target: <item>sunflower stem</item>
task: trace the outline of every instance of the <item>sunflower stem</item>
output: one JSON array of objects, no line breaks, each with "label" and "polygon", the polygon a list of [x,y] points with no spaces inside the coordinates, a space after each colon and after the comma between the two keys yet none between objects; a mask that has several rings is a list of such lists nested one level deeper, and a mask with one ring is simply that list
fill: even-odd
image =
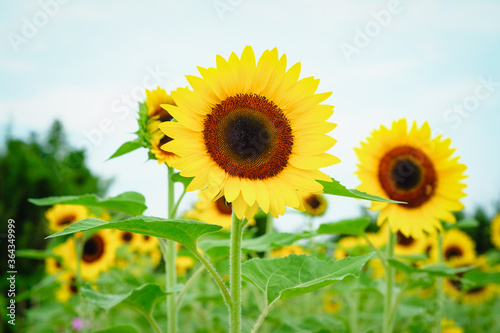
[{"label": "sunflower stem", "polygon": [[[270,234],[274,232],[274,219],[272,215],[271,214],[267,214],[266,217],[266,228],[265,232],[266,234]],[[272,250],[270,249],[268,249],[265,254],[265,257],[270,259]]]},{"label": "sunflower stem", "polygon": [[[165,261],[166,277],[166,291],[171,290],[174,286],[176,282],[176,245],[174,241],[170,240],[165,240],[165,248],[164,255],[166,255]],[[167,294],[167,333],[177,333],[177,302],[175,293]],[[174,218],[174,183],[171,178],[174,171],[172,167],[168,167],[168,219]]]},{"label": "sunflower stem", "polygon": [[225,302],[229,309],[230,310],[232,306],[232,303],[231,296],[224,283],[221,277],[207,258],[205,258],[202,254],[197,251],[193,251],[192,253],[203,263],[207,270],[212,276],[220,289]]},{"label": "sunflower stem", "polygon": [[[392,322],[391,313],[393,301],[392,298],[394,297],[392,296],[394,277],[394,268],[390,265],[386,265],[386,290],[384,304],[384,312],[383,333],[392,333]],[[387,259],[392,259],[394,255],[395,239],[395,235],[389,227],[389,237],[387,247]],[[396,309],[393,310],[396,311]]]},{"label": "sunflower stem", "polygon": [[[444,295],[443,291],[444,277],[436,277],[436,294],[437,310],[435,328],[435,332],[440,333],[442,329],[441,326],[441,321],[443,310]],[[442,232],[438,232],[438,261],[439,265],[444,263],[443,245],[443,237]]]},{"label": "sunflower stem", "polygon": [[241,333],[241,306],[242,302],[241,295],[241,248],[242,236],[245,225],[245,221],[238,218],[233,209],[232,218],[230,245],[230,288],[231,304],[229,313],[230,325],[230,333]]},{"label": "sunflower stem", "polygon": [[253,327],[251,331],[251,333],[257,333],[260,327],[263,323],[269,312],[278,304],[278,299],[280,298],[276,298],[272,303],[268,305],[264,308],[256,322]]}]

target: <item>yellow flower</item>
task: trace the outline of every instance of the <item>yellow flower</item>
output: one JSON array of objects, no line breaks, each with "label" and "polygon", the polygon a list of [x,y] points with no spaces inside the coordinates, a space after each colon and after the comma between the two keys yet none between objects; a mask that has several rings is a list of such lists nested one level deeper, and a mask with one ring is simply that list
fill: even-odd
[{"label": "yellow flower", "polygon": [[455,322],[451,319],[449,319],[443,318],[441,321],[441,333],[462,333],[464,332],[463,328],[455,326]]},{"label": "yellow flower", "polygon": [[334,259],[339,260],[349,256],[350,251],[360,246],[365,246],[366,244],[365,240],[362,239],[357,237],[351,236],[347,236],[349,237],[344,237],[339,240],[337,244],[337,248],[334,251]]},{"label": "yellow flower", "polygon": [[397,232],[397,238],[394,250],[395,255],[401,255],[406,256],[404,255],[424,254],[428,244],[427,240],[424,238],[414,238],[410,236],[406,238],[401,232]]},{"label": "yellow flower", "polygon": [[78,294],[78,290],[76,282],[76,275],[72,272],[66,272],[58,276],[57,281],[59,281],[60,285],[56,292],[55,296],[57,301],[64,303],[70,299],[74,295]]},{"label": "yellow flower", "polygon": [[[444,278],[444,290],[446,294],[453,297],[466,304],[478,305],[479,304],[484,303],[494,298],[498,287],[494,284],[488,284],[471,289],[466,290],[463,285],[461,280],[456,279]],[[454,267],[460,267],[476,265],[483,271],[487,271],[486,259],[483,255],[472,260],[459,259],[454,261],[452,265]],[[463,277],[464,273],[459,273],[455,275],[459,278]]]},{"label": "yellow flower", "polygon": [[133,234],[133,236],[131,246],[132,249],[137,251],[141,253],[146,253],[150,252],[154,250],[158,250],[159,247],[158,238],[152,236],[140,234]]},{"label": "yellow flower", "polygon": [[281,257],[280,258],[286,257],[292,254],[300,255],[305,254],[309,254],[309,252],[303,249],[301,246],[297,245],[292,245],[288,246],[284,246],[280,248],[272,250],[270,256],[274,258],[275,258]]},{"label": "yellow flower", "polygon": [[166,143],[172,140],[172,139],[161,132],[157,126],[162,122],[168,122],[172,120],[172,116],[160,105],[171,105],[175,106],[175,103],[171,96],[167,94],[165,90],[158,87],[157,89],[152,91],[146,90],[147,99],[146,101],[146,105],[148,109],[148,135],[150,139],[151,152],[157,159],[159,164],[167,163],[170,166],[177,156],[173,153],[162,150],[160,147]]},{"label": "yellow flower", "polygon": [[452,157],[454,150],[449,147],[451,143],[451,139],[444,139],[440,136],[431,139],[431,130],[427,122],[419,129],[415,121],[408,133],[406,118],[393,122],[391,130],[383,126],[373,132],[366,142],[361,142],[361,147],[355,150],[359,160],[357,175],[361,182],[359,190],[396,200],[407,202],[407,204],[391,204],[376,202],[372,202],[371,209],[379,211],[378,224],[382,224],[388,219],[392,232],[400,231],[405,237],[424,238],[424,232],[435,234],[437,230],[441,230],[441,221],[450,222],[455,222],[455,216],[449,211],[459,211],[465,207],[459,201],[465,195],[463,191],[465,185],[461,182],[465,177],[463,173],[466,169],[465,165],[458,163],[458,157]]},{"label": "yellow flower", "polygon": [[330,292],[326,292],[323,296],[323,306],[326,311],[330,313],[335,313],[339,312],[342,307],[342,303],[336,298],[334,293]]},{"label": "yellow flower", "polygon": [[326,211],[327,207],[327,202],[324,196],[320,194],[306,193],[301,194],[301,200],[299,210],[305,210],[306,213],[311,216],[319,216],[323,215]]},{"label": "yellow flower", "polygon": [[187,271],[188,270],[193,267],[195,262],[193,258],[189,256],[177,256],[176,259],[176,267],[177,275],[180,276],[184,275]]},{"label": "yellow flower", "polygon": [[[83,243],[82,255],[80,265],[82,279],[90,281],[94,280],[98,277],[100,273],[108,270],[114,264],[115,260],[116,250],[118,246],[118,242],[116,240],[116,236],[113,230],[104,229],[100,231]],[[75,272],[77,267],[76,252],[73,238],[69,238],[67,241],[69,254],[67,255],[69,259],[69,267]]]},{"label": "yellow flower", "polygon": [[500,214],[498,214],[491,223],[491,241],[494,246],[498,249],[500,249]]},{"label": "yellow flower", "polygon": [[57,232],[62,230],[68,226],[73,223],[84,219],[90,217],[87,210],[84,206],[76,205],[55,205],[45,213],[45,216],[49,222],[49,227],[52,231]]},{"label": "yellow flower", "polygon": [[45,259],[45,268],[46,274],[51,275],[57,274],[58,273],[62,271],[63,267],[61,261],[56,258],[52,257],[49,257]]},{"label": "yellow flower", "polygon": [[116,230],[115,234],[116,240],[117,241],[119,245],[128,245],[132,246],[131,244],[141,241],[133,241],[141,235],[130,232],[126,231]]},{"label": "yellow flower", "polygon": [[257,63],[252,48],[247,45],[240,59],[233,52],[227,61],[218,55],[216,68],[198,68],[202,77],[186,76],[194,91],[181,88],[171,93],[177,106],[163,105],[178,122],[165,122],[159,125],[160,129],[173,140],[165,144],[161,148],[180,156],[172,165],[186,177],[194,177],[188,188],[189,191],[205,189],[210,200],[214,200],[222,196],[230,203],[238,218],[252,218],[259,205],[265,213],[269,212],[276,217],[284,214],[286,205],[297,209],[300,200],[298,191],[317,193],[322,191],[322,186],[317,180],[331,181],[329,177],[317,169],[340,162],[337,157],[324,153],[337,142],[327,135],[336,125],[325,122],[333,114],[333,107],[319,104],[329,97],[331,93],[315,94],[319,80],[309,77],[299,81],[300,64],[296,64],[286,71],[286,55],[279,58],[277,49],[265,51]]},{"label": "yellow flower", "polygon": [[[469,261],[469,262],[474,260],[476,256],[475,248],[475,244],[473,240],[464,232],[458,229],[454,228],[449,230],[444,234],[443,241],[443,256],[445,261],[447,262],[459,260]],[[432,262],[437,262],[439,257],[438,254],[438,246],[433,246],[430,253]],[[437,241],[435,244],[437,245]]]},{"label": "yellow flower", "polygon": [[[221,226],[225,229],[229,229],[231,227],[232,219],[232,204],[226,202],[224,197],[221,197],[214,201],[211,201],[205,192],[201,191],[199,193],[199,200],[195,204],[194,209],[185,214],[185,218],[197,220],[202,222],[216,224]],[[251,219],[248,225],[255,225],[255,220]]]}]

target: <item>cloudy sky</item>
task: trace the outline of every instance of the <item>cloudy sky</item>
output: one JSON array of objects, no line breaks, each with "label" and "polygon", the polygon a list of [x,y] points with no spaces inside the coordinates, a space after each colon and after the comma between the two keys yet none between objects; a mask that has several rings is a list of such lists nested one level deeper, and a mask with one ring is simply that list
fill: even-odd
[{"label": "cloudy sky", "polygon": [[[165,215],[166,191],[166,169],[146,160],[146,151],[138,151],[110,162],[104,162],[120,144],[133,138],[130,133],[136,130],[135,114],[145,88],[163,87],[168,90],[187,85],[185,74],[197,74],[196,66],[215,66],[215,56],[219,54],[227,58],[233,51],[240,54],[245,45],[252,45],[257,55],[276,46],[281,54],[286,53],[289,64],[302,62],[302,77],[315,76],[321,80],[319,92],[332,91],[329,103],[335,106],[335,112],[330,120],[339,126],[330,134],[339,141],[329,152],[341,158],[342,163],[326,169],[327,173],[351,188],[359,184],[355,176],[356,160],[353,150],[374,128],[403,117],[420,122],[428,121],[434,131],[451,138],[463,163],[468,165],[466,206],[471,209],[480,204],[491,208],[500,198],[500,162],[498,145],[500,141],[500,24],[498,18],[500,2],[492,0],[443,2],[419,0],[364,1],[230,0],[138,1],[55,0],[25,1],[4,0],[0,5],[0,125],[3,134],[7,124],[13,124],[15,136],[25,137],[30,130],[44,132],[56,118],[62,120],[73,145],[87,148],[90,167],[95,173],[116,179],[109,195],[131,190],[143,193],[149,206],[148,215]],[[356,215],[362,202],[341,198],[332,198],[328,216],[321,219],[330,221]],[[285,228],[301,228],[286,216],[278,221]],[[184,209],[195,199],[189,196]]]}]

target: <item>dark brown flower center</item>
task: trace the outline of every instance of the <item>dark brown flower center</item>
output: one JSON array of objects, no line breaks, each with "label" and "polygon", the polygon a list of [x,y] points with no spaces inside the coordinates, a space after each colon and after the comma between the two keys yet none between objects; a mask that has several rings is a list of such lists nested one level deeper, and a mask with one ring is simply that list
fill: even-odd
[{"label": "dark brown flower center", "polygon": [[143,239],[146,241],[148,241],[150,238],[150,236],[148,235],[143,235]]},{"label": "dark brown flower center", "polygon": [[321,203],[316,196],[312,196],[307,199],[306,198],[306,202],[311,208],[316,209],[320,206]]},{"label": "dark brown flower center", "polygon": [[449,260],[456,257],[458,258],[463,256],[463,249],[458,246],[451,246],[447,248],[446,247],[444,254],[445,259],[448,260]]},{"label": "dark brown flower center", "polygon": [[82,259],[84,262],[91,263],[99,260],[103,256],[105,244],[103,239],[100,235],[96,235],[86,241],[83,248]]},{"label": "dark brown flower center", "polygon": [[73,213],[69,213],[60,217],[57,224],[60,226],[66,226],[71,224],[75,222],[76,218],[76,215]]},{"label": "dark brown flower center", "polygon": [[415,208],[419,207],[429,200],[433,195],[436,187],[437,179],[437,175],[431,160],[421,150],[407,146],[402,146],[394,149],[387,153],[382,159],[379,166],[379,180],[382,187],[389,197],[394,200],[407,202],[407,204],[401,204],[402,207],[409,208]]},{"label": "dark brown flower center", "polygon": [[225,100],[214,107],[212,113],[208,115],[205,121],[203,134],[206,148],[212,159],[224,170],[232,176],[250,179],[266,179],[277,175],[286,167],[292,149],[293,139],[291,128],[289,122],[278,107],[264,97],[253,94],[239,94]]},{"label": "dark brown flower center", "polygon": [[399,230],[397,233],[397,243],[398,245],[407,247],[412,245],[414,242],[415,241],[411,236],[409,237],[404,236]]},{"label": "dark brown flower center", "polygon": [[219,212],[220,213],[224,215],[231,215],[232,213],[232,207],[231,203],[227,203],[224,197],[221,197],[215,201],[215,205],[217,209]]},{"label": "dark brown flower center", "polygon": [[124,242],[130,242],[132,240],[133,236],[134,235],[130,232],[122,232],[122,233],[121,237]]},{"label": "dark brown flower center", "polygon": [[70,290],[73,295],[78,293],[77,283],[76,281],[76,277],[72,277],[70,280],[70,282],[69,286]]}]

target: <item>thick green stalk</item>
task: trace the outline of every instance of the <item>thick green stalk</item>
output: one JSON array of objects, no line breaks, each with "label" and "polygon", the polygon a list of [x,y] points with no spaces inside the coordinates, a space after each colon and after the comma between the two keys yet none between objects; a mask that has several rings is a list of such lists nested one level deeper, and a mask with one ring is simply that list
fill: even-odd
[{"label": "thick green stalk", "polygon": [[230,325],[230,333],[240,333],[241,331],[241,271],[241,249],[242,235],[245,223],[237,217],[233,210],[232,218],[230,248],[230,288],[231,304],[229,313]]},{"label": "thick green stalk", "polygon": [[[394,269],[391,265],[387,265],[386,270],[386,290],[384,302],[384,310],[383,333],[392,333],[392,328],[391,311],[393,302],[392,297],[394,277]],[[387,259],[392,259],[394,255],[395,239],[395,235],[389,227],[389,238],[387,246]]]},{"label": "thick green stalk", "polygon": [[[169,290],[173,288],[176,283],[176,243],[171,240],[165,240],[166,254],[165,262],[166,276],[166,289]],[[167,333],[177,333],[177,305],[175,292],[171,294],[167,295]],[[169,167],[168,168],[168,218],[173,220],[174,206],[174,183],[171,178],[173,174],[173,168]]]},{"label": "thick green stalk", "polygon": [[[441,321],[443,312],[444,304],[443,305],[444,299],[444,294],[443,290],[444,278],[442,277],[436,277],[436,298],[438,310],[437,311],[435,327],[435,332],[440,333],[441,331]],[[438,237],[438,263],[443,264],[444,262],[443,245],[442,246],[443,241],[443,237],[442,232],[439,232]]]}]

